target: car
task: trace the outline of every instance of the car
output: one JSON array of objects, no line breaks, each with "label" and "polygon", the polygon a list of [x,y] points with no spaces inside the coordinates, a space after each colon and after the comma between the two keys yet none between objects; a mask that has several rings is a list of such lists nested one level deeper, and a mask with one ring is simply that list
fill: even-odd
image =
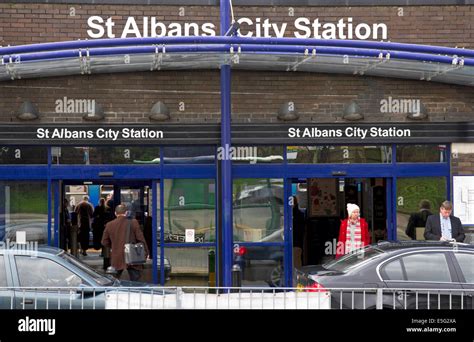
[{"label": "car", "polygon": [[121,300],[130,298],[130,292],[140,296],[140,300],[145,300],[142,294],[150,293],[154,295],[151,284],[121,280],[117,280],[109,275],[104,275],[99,273],[73,256],[58,248],[46,246],[38,246],[38,248],[29,250],[20,248],[0,248],[0,309],[100,309],[110,305],[110,297],[118,298],[122,295]]},{"label": "car", "polygon": [[474,245],[462,243],[427,241],[409,241],[391,242],[383,241],[364,248],[323,265],[307,266],[295,271],[296,286],[304,291],[331,291],[331,307],[341,309],[368,309],[377,307],[399,309],[473,309],[474,281]]}]

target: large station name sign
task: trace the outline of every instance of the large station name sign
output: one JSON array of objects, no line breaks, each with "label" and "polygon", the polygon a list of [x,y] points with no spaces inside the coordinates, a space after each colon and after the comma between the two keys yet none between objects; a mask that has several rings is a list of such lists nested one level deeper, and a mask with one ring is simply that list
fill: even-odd
[{"label": "large station name sign", "polygon": [[[289,124],[277,123],[263,124],[255,123],[251,125],[232,123],[232,145],[240,145],[251,146],[263,144],[269,145],[338,144],[352,143],[357,144],[375,143],[379,144],[394,143],[431,143],[474,142],[474,123],[468,122],[463,122],[441,123],[407,123],[321,124]],[[82,124],[78,125],[44,124],[8,124],[0,125],[0,146],[7,145],[49,145],[53,146],[68,145],[82,146],[99,144],[116,145],[220,145],[221,139],[220,124],[167,124],[163,125],[151,124],[124,124],[90,125]]]},{"label": "large station name sign", "polygon": [[[352,17],[340,18],[334,22],[325,22],[317,18],[297,17],[291,24],[287,22],[275,22],[268,18],[262,18],[258,17],[253,19],[244,17],[236,20],[240,27],[239,32],[239,37],[273,37],[280,38],[284,37],[329,39],[386,40],[388,36],[388,29],[385,23],[373,23],[355,22]],[[146,16],[138,18],[131,16],[126,19],[116,19],[112,17],[105,18],[97,15],[88,18],[87,22],[88,28],[87,33],[88,37],[93,39],[104,38],[128,38],[196,36],[216,36],[218,31],[215,24],[210,22],[163,22],[155,17]]]}]

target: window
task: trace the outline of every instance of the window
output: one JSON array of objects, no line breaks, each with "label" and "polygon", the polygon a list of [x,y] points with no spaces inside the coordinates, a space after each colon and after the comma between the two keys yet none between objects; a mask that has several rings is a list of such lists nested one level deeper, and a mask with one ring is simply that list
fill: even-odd
[{"label": "window", "polygon": [[64,146],[62,147],[53,147],[51,151],[52,164],[91,165],[111,164],[120,165],[131,164],[140,165],[160,164],[160,152],[159,147],[134,146],[124,147],[114,147],[110,146],[104,147],[99,146],[79,147],[74,147]]},{"label": "window", "polygon": [[0,255],[0,287],[6,287],[7,285],[6,271],[4,257],[3,255]]},{"label": "window", "polygon": [[382,163],[384,164],[391,163],[392,155],[391,146],[288,146],[287,151],[287,158],[289,163],[318,164],[334,163],[345,164],[372,163]]},{"label": "window", "polygon": [[27,181],[0,181],[0,241],[8,240],[16,241],[17,232],[26,232],[26,241],[38,241],[38,245],[47,243],[48,212],[47,205],[48,198],[46,181],[41,182]]},{"label": "window", "polygon": [[174,243],[198,243],[215,242],[215,181],[212,179],[165,179],[164,220],[165,242]]},{"label": "window", "polygon": [[164,164],[214,164],[216,156],[216,148],[213,146],[186,146],[182,147],[165,147],[163,152],[164,156]]},{"label": "window", "polygon": [[450,282],[452,281],[449,270],[448,264],[444,253],[421,253],[403,257],[402,259],[405,267],[408,281],[443,282]]},{"label": "window", "polygon": [[218,159],[222,159],[227,158],[232,159],[233,164],[261,164],[282,163],[284,158],[283,157],[283,146],[236,146],[228,149],[227,150],[218,148]]},{"label": "window", "polygon": [[404,280],[403,271],[401,263],[399,259],[396,260],[389,263],[384,267],[384,271],[386,278],[386,280]]},{"label": "window", "polygon": [[20,286],[25,287],[74,287],[82,284],[82,279],[61,265],[51,260],[43,258],[35,258],[27,256],[16,256],[15,261],[19,278]]},{"label": "window", "polygon": [[439,205],[446,199],[446,177],[417,177],[415,178],[397,178],[397,239],[400,240],[424,240],[423,235],[427,217],[432,214],[438,212]]},{"label": "window", "polygon": [[279,242],[283,241],[283,221],[284,217],[283,194],[283,179],[234,179],[233,184],[233,221],[234,242]]},{"label": "window", "polygon": [[357,266],[363,262],[367,260],[379,257],[385,253],[383,251],[369,246],[355,251],[355,252],[347,254],[340,258],[323,265],[323,267],[329,270],[339,271],[344,273]]},{"label": "window", "polygon": [[17,146],[19,147],[11,146],[0,146],[0,164],[5,164],[10,165],[17,164],[48,164],[48,153],[46,147],[33,147]]},{"label": "window", "polygon": [[396,161],[403,163],[419,163],[438,162],[438,163],[447,161],[446,154],[446,145],[397,145]]},{"label": "window", "polygon": [[456,258],[460,266],[462,272],[467,283],[474,283],[474,255],[472,254],[459,253],[455,253]]}]

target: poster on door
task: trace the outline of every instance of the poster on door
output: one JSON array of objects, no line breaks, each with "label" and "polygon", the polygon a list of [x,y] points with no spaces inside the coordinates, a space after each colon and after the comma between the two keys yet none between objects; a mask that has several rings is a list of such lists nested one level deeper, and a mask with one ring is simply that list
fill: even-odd
[{"label": "poster on door", "polygon": [[330,178],[309,178],[308,181],[309,186],[308,193],[309,191],[310,202],[309,215],[312,217],[319,217],[336,216],[338,215],[337,196],[337,180]]}]

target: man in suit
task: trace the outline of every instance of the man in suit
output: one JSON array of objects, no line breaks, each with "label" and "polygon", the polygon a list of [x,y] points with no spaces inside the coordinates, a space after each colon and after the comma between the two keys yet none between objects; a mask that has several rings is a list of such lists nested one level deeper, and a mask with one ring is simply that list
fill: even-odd
[{"label": "man in suit", "polygon": [[141,242],[145,245],[146,255],[150,255],[149,254],[146,242],[142,232],[140,229],[138,221],[127,217],[127,207],[121,203],[115,208],[116,219],[107,223],[103,235],[101,243],[105,247],[111,247],[111,264],[117,271],[117,277],[119,279],[124,269],[127,269],[131,281],[135,281],[139,280],[143,266],[139,265],[127,265],[125,262],[125,254],[124,249],[127,242],[126,234],[129,222],[131,225],[130,231],[131,241]]},{"label": "man in suit", "polygon": [[427,220],[425,229],[424,236],[426,240],[447,241],[452,241],[463,242],[465,237],[464,230],[460,219],[454,216],[451,216],[452,210],[452,203],[449,201],[444,201],[440,207],[440,213],[429,216]]}]

